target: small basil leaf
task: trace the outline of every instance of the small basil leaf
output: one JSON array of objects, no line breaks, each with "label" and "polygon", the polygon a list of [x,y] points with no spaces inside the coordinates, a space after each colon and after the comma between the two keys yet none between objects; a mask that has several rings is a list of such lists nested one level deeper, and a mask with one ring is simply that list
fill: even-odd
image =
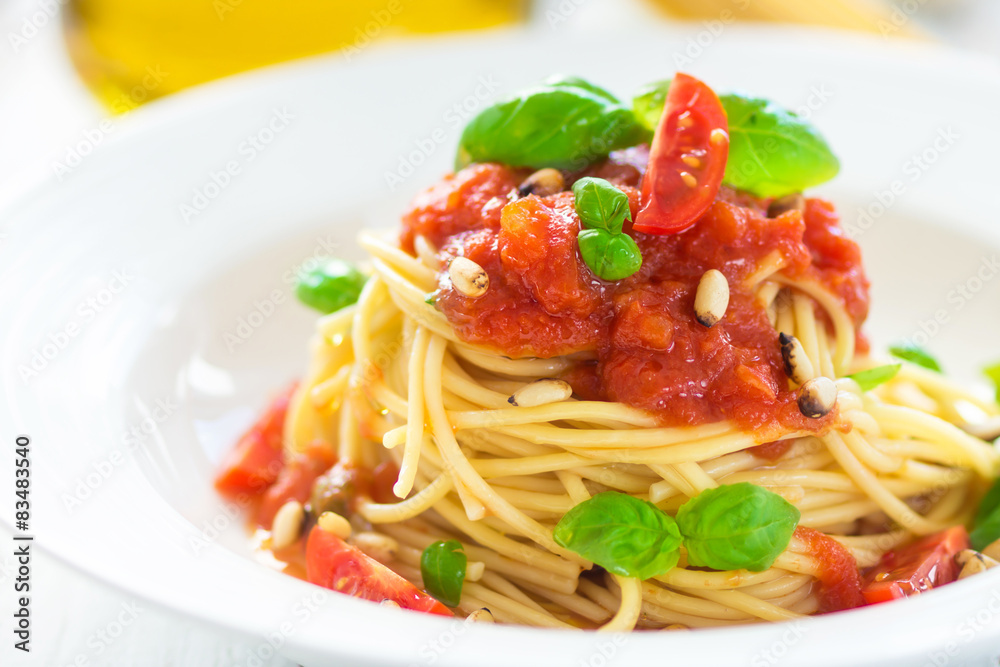
[{"label": "small basil leaf", "polygon": [[839,162],[824,139],[811,123],[765,99],[729,94],[720,97],[728,117],[730,141],[729,155],[723,180],[734,187],[762,197],[779,197],[801,191],[832,179],[839,171]]},{"label": "small basil leaf", "polygon": [[983,373],[988,377],[995,387],[996,395],[995,400],[1000,404],[1000,362],[999,362],[983,368]]},{"label": "small basil leaf", "polygon": [[890,354],[902,360],[910,362],[927,369],[938,372],[942,372],[942,368],[936,359],[925,350],[919,346],[909,343],[900,343],[889,348]]},{"label": "small basil leaf", "polygon": [[486,108],[470,121],[463,131],[459,144],[457,167],[461,168],[470,162],[498,162],[512,166],[538,168],[550,167],[577,171],[604,157],[613,150],[634,145],[648,138],[649,134],[636,120],[631,110],[606,91],[579,79],[564,78],[528,90]]},{"label": "small basil leaf", "polygon": [[856,381],[862,391],[868,391],[894,378],[901,368],[901,364],[891,364],[877,367],[858,372],[847,376]]},{"label": "small basil leaf", "polygon": [[680,507],[676,519],[684,539],[690,564],[720,570],[746,569],[753,571],[767,570],[779,555],[786,549],[800,517],[800,512],[780,496],[757,485],[743,482],[705,490]]},{"label": "small basil leaf", "polygon": [[436,541],[426,548],[421,555],[421,574],[426,591],[448,607],[455,607],[459,605],[467,567],[467,556],[458,540]]},{"label": "small basil leaf", "polygon": [[298,272],[295,294],[301,302],[323,313],[332,313],[356,302],[367,280],[366,276],[350,263],[334,258],[325,259],[318,267]]},{"label": "small basil leaf", "polygon": [[573,188],[575,209],[585,228],[602,229],[615,233],[621,232],[624,220],[631,220],[628,196],[605,179],[586,177],[575,182]]},{"label": "small basil leaf", "polygon": [[621,103],[613,94],[606,90],[579,77],[560,75],[555,75],[545,80],[544,85],[555,87],[576,88],[581,89],[615,104]]},{"label": "small basil leaf", "polygon": [[589,268],[600,278],[607,281],[620,280],[632,275],[641,268],[642,260],[640,251],[634,240],[624,233],[613,233],[600,229],[586,229],[579,232],[578,239],[581,255]]},{"label": "small basil leaf", "polygon": [[554,539],[560,545],[590,560],[609,571],[623,576],[647,579],[667,572],[678,563],[681,537],[676,524],[671,517],[650,502],[637,499],[624,493],[610,491],[597,494],[568,511],[554,529]]},{"label": "small basil leaf", "polygon": [[633,111],[640,123],[651,131],[655,131],[661,118],[667,94],[671,83],[671,79],[666,79],[648,84],[639,89],[633,99]]}]

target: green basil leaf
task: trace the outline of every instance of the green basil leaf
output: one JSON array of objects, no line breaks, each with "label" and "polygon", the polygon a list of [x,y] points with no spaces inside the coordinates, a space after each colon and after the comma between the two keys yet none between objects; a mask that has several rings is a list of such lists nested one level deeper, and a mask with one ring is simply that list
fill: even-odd
[{"label": "green basil leaf", "polygon": [[631,220],[628,196],[605,179],[586,177],[576,181],[573,186],[575,201],[575,209],[584,227],[594,229],[601,229],[616,233],[621,233],[624,220]]},{"label": "green basil leaf", "polygon": [[988,377],[995,387],[996,396],[995,400],[1000,404],[1000,362],[999,362],[983,368],[983,373]]},{"label": "green basil leaf", "polygon": [[728,94],[719,97],[728,116],[730,143],[729,154],[723,181],[734,187],[762,197],[779,197],[800,191],[832,179],[839,171],[839,162],[818,130],[806,120],[764,99]]},{"label": "green basil leaf", "polygon": [[576,78],[562,78],[530,89],[486,108],[470,121],[464,130],[460,140],[456,167],[460,168],[471,162],[495,162],[521,167],[579,170],[604,157],[613,150],[634,145],[648,139],[649,134],[636,120],[631,110],[605,90]]},{"label": "green basil leaf", "polygon": [[650,131],[655,131],[661,118],[667,94],[672,80],[668,79],[648,84],[639,89],[633,99],[633,111],[639,121]]},{"label": "green basil leaf", "polygon": [[[761,197],[778,197],[798,192],[831,179],[839,172],[839,162],[820,133],[811,123],[767,100],[734,94],[719,95],[728,118],[730,146],[723,182]],[[640,123],[650,130],[655,130],[660,120],[671,80],[664,80],[642,87],[633,99],[633,111]]]},{"label": "green basil leaf", "polygon": [[677,524],[670,516],[651,503],[619,492],[608,491],[596,495],[567,512],[555,527],[554,538],[558,544],[584,557],[611,572],[624,576],[645,579],[665,573],[678,563],[681,538]]},{"label": "green basil leaf", "polygon": [[996,479],[981,501],[973,522],[973,527],[977,527],[984,523],[990,516],[996,513],[1000,510],[1000,479]]},{"label": "green basil leaf", "polygon": [[578,239],[581,255],[588,266],[599,278],[608,281],[620,280],[632,275],[641,268],[642,260],[639,248],[631,237],[623,233],[613,233],[600,229],[584,229],[579,232]]},{"label": "green basil leaf", "polygon": [[925,350],[919,346],[909,343],[900,343],[889,348],[890,354],[902,360],[910,362],[927,369],[938,372],[942,372],[942,368],[936,359]]},{"label": "green basil leaf", "polygon": [[847,376],[856,381],[862,391],[868,391],[894,378],[901,368],[901,364],[891,364],[877,367],[858,372]]},{"label": "green basil leaf", "polygon": [[299,272],[295,289],[297,297],[302,303],[323,313],[332,313],[356,302],[368,278],[349,262],[329,257],[317,267]]},{"label": "green basil leaf", "polygon": [[467,567],[467,557],[460,543],[456,540],[434,542],[423,551],[421,557],[421,574],[426,591],[448,607],[455,607],[459,605]]},{"label": "green basil leaf", "polygon": [[555,75],[545,80],[544,85],[553,87],[576,88],[581,89],[615,104],[621,103],[613,94],[606,90],[579,77],[560,75]]},{"label": "green basil leaf", "polygon": [[742,482],[705,490],[680,507],[676,519],[682,534],[690,564],[720,570],[746,569],[753,571],[767,570],[779,555],[786,549],[800,517],[800,511],[780,496],[757,485]]},{"label": "green basil leaf", "polygon": [[969,533],[969,537],[972,548],[981,552],[1000,538],[1000,510],[991,515]]}]

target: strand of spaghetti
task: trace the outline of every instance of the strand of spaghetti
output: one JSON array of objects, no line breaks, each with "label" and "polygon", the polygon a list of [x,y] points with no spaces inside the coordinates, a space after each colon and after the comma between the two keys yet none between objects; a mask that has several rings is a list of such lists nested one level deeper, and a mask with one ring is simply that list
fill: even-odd
[{"label": "strand of spaghetti", "polygon": [[663,479],[650,485],[648,491],[650,501],[656,504],[679,493],[692,498],[696,493],[695,487],[681,474],[677,471],[674,465],[666,464],[651,464],[650,469],[660,475]]},{"label": "strand of spaghetti", "polygon": [[[690,595],[685,592],[670,590],[651,580],[643,581],[641,586],[643,599],[666,609],[699,618],[721,621],[726,620],[750,620],[754,616],[741,610]],[[697,589],[699,593],[707,589]]]},{"label": "strand of spaghetti", "polygon": [[[754,434],[732,434],[715,438],[708,438],[699,443],[689,443],[658,447],[629,449],[626,442],[621,444],[621,449],[582,448],[579,443],[567,442],[563,445],[567,450],[596,459],[613,462],[650,464],[659,463],[679,464],[689,461],[706,461],[720,456],[749,448],[760,444]],[[797,433],[785,435],[786,439],[798,437]],[[636,438],[641,441],[645,438]]]},{"label": "strand of spaghetti", "polygon": [[910,380],[923,390],[939,396],[963,400],[973,404],[989,416],[995,416],[1000,414],[1000,407],[995,400],[984,399],[958,384],[943,374],[909,363],[903,363],[897,376],[898,380]]},{"label": "strand of spaghetti", "polygon": [[430,336],[427,328],[417,327],[407,369],[408,375],[406,439],[402,461],[397,480],[393,488],[394,495],[404,499],[411,491],[417,471],[424,432],[424,393],[422,364],[429,344]]},{"label": "strand of spaghetti", "polygon": [[690,570],[682,567],[676,567],[663,574],[653,577],[658,581],[673,588],[688,589],[700,589],[704,588],[722,590],[740,588],[770,581],[785,575],[781,571],[773,568],[760,572],[751,572],[747,570],[719,571]]},{"label": "strand of spaghetti", "polygon": [[477,428],[497,428],[501,426],[551,422],[561,420],[580,420],[590,422],[604,419],[627,423],[639,427],[652,428],[657,426],[657,420],[651,415],[621,404],[598,401],[566,401],[544,405],[531,407],[520,407],[469,412],[450,412],[448,416],[454,428],[458,429]]},{"label": "strand of spaghetti", "polygon": [[358,243],[373,256],[378,258],[400,273],[408,277],[418,288],[425,292],[429,292],[436,288],[437,274],[418,259],[407,254],[397,247],[386,243],[369,233],[361,233],[358,237]]},{"label": "strand of spaghetti", "polygon": [[564,610],[594,623],[601,623],[606,621],[613,615],[607,609],[578,594],[563,594],[541,587],[530,584],[521,584],[522,588],[536,595],[547,599],[563,608]]},{"label": "strand of spaghetti", "polygon": [[550,359],[538,359],[534,358],[518,359],[513,359],[477,350],[467,344],[456,342],[452,348],[456,354],[471,364],[494,373],[519,377],[529,377],[534,378],[555,376],[568,369],[570,362],[562,357],[554,357]]},{"label": "strand of spaghetti", "polygon": [[827,330],[825,326],[817,326],[815,323],[815,314],[813,326],[818,343],[819,357],[819,364],[818,368],[821,375],[832,378],[836,377],[837,373],[830,351],[832,347]]},{"label": "strand of spaghetti", "polygon": [[591,498],[590,494],[579,475],[574,474],[564,470],[558,470],[555,474],[565,489],[567,493],[573,500],[576,505]]},{"label": "strand of spaghetti", "polygon": [[571,472],[609,488],[615,489],[636,495],[646,493],[650,485],[650,480],[605,466],[589,466],[570,469]]},{"label": "strand of spaghetti", "polygon": [[354,314],[357,309],[357,304],[352,304],[326,315],[321,316],[317,321],[316,326],[317,331],[324,337],[328,339],[332,339],[339,335],[348,335],[353,321]]},{"label": "strand of spaghetti", "polygon": [[[507,522],[513,529],[536,542],[552,552],[579,563],[586,562],[575,553],[565,549],[554,541],[550,531],[518,511],[494,492],[467,460],[459,447],[440,396],[441,372],[447,341],[436,336],[431,339],[426,356],[424,372],[426,404],[434,437],[439,449],[453,476],[463,482],[493,514]],[[437,396],[432,393],[435,388],[439,389]]]},{"label": "strand of spaghetti", "polygon": [[835,506],[814,510],[803,511],[800,516],[799,525],[817,529],[828,528],[840,524],[853,521],[872,514],[881,509],[880,504],[872,500],[867,499],[840,504]]},{"label": "strand of spaghetti", "polygon": [[334,374],[320,383],[313,386],[309,391],[309,398],[314,408],[321,408],[329,406],[340,399],[347,387],[351,370],[351,366],[345,365],[339,368]]},{"label": "strand of spaghetti", "polygon": [[[514,540],[478,522],[469,521],[463,511],[446,499],[442,499],[433,508],[453,526],[480,544],[506,557],[534,567],[541,568],[568,579],[576,579],[582,567],[589,567],[590,563],[577,558],[570,560]],[[481,556],[476,556],[476,560],[485,560]]]},{"label": "strand of spaghetti", "polygon": [[[752,436],[735,431],[729,423],[723,422],[691,427],[637,429],[623,432],[598,429],[577,429],[565,428],[545,423],[503,426],[496,427],[495,430],[538,444],[552,445],[581,450],[592,449],[627,448],[662,448],[706,441],[718,436],[756,444]],[[698,459],[687,458],[677,462]]]},{"label": "strand of spaghetti", "polygon": [[675,464],[674,469],[680,473],[698,493],[704,490],[717,487],[718,485],[714,478],[707,474],[701,466],[697,462],[691,461]]},{"label": "strand of spaghetti", "polygon": [[878,421],[885,432],[924,439],[946,448],[955,455],[955,462],[972,465],[979,474],[986,478],[995,478],[1000,464],[1000,454],[986,443],[966,433],[954,425],[905,407],[884,405],[871,404],[868,409]]},{"label": "strand of spaghetti", "polygon": [[621,632],[633,630],[641,614],[642,600],[641,580],[634,578],[612,574],[620,590],[620,608],[609,621],[597,630],[603,632]]},{"label": "strand of spaghetti", "polygon": [[586,457],[566,452],[531,457],[484,459],[469,459],[470,463],[483,478],[501,477],[513,474],[529,475],[568,469],[589,462]]},{"label": "strand of spaghetti", "polygon": [[[514,584],[507,579],[494,572],[485,572],[479,583],[488,587],[500,594],[504,595],[528,607],[544,613],[548,613],[543,606],[526,594],[519,586]],[[540,590],[552,592],[551,589],[541,586],[534,586]]]},{"label": "strand of spaghetti", "polygon": [[812,297],[828,314],[833,322],[836,342],[835,354],[833,358],[836,375],[845,373],[854,355],[855,336],[853,323],[850,316],[839,302],[838,298],[817,283],[795,280],[778,273],[771,277],[776,281],[803,292]]},{"label": "strand of spaghetti", "polygon": [[[781,621],[792,620],[802,617],[800,615],[759,598],[754,597],[743,592],[734,590],[721,590],[701,589],[690,593],[723,606],[743,611],[748,614],[767,621]],[[808,586],[808,582],[803,584]]]},{"label": "strand of spaghetti", "polygon": [[397,503],[382,504],[371,502],[361,502],[358,512],[367,520],[374,524],[393,523],[400,522],[420,515],[446,496],[453,488],[452,478],[447,474],[442,472],[432,482],[407,499]]},{"label": "strand of spaghetti", "polygon": [[756,271],[743,280],[743,284],[746,289],[751,290],[774,274],[781,270],[787,263],[785,258],[781,252],[777,250],[773,250],[756,265]]},{"label": "strand of spaghetti", "polygon": [[372,337],[370,328],[373,311],[379,302],[379,297],[385,294],[386,288],[385,284],[377,275],[371,277],[365,284],[358,298],[352,322],[352,333],[351,340],[357,368],[363,368],[371,356],[370,342]]},{"label": "strand of spaghetti", "polygon": [[530,510],[549,513],[555,515],[557,519],[574,507],[576,505],[568,495],[558,495],[519,489],[513,489],[505,487],[495,487],[494,491],[502,498],[512,505],[520,510]]},{"label": "strand of spaghetti", "polygon": [[468,591],[468,594],[482,601],[492,611],[496,609],[514,616],[522,623],[529,623],[543,627],[562,628],[572,629],[572,626],[557,619],[547,612],[541,612],[487,588],[477,583],[466,583],[464,590]]},{"label": "strand of spaghetti", "polygon": [[902,459],[887,454],[870,445],[862,435],[852,430],[842,436],[845,443],[853,455],[865,466],[879,473],[888,474],[899,472],[904,463]]},{"label": "strand of spaghetti", "polygon": [[354,421],[351,407],[346,404],[341,407],[339,412],[338,425],[338,460],[345,462],[358,462],[361,446],[361,439]]},{"label": "strand of spaghetti", "polygon": [[843,469],[854,481],[889,517],[908,530],[919,535],[925,535],[947,527],[938,522],[932,522],[919,515],[881,485],[875,475],[858,461],[844,443],[839,433],[833,431],[822,438],[828,449]]},{"label": "strand of spaghetti", "polygon": [[376,258],[371,261],[377,275],[389,288],[389,295],[396,307],[408,317],[437,334],[450,340],[456,340],[454,332],[444,315],[425,301],[426,295],[387,264]]},{"label": "strand of spaghetti", "polygon": [[504,394],[488,389],[480,382],[475,380],[464,371],[452,355],[446,355],[443,376],[444,387],[453,393],[463,396],[477,405],[492,408],[501,408],[509,405],[507,399],[510,394]]},{"label": "strand of spaghetti", "polygon": [[[448,468],[452,475],[456,491],[467,517],[471,521],[479,521],[485,518],[487,513],[487,507],[468,487],[462,478],[456,474],[454,468]],[[512,511],[516,511],[527,520],[532,519],[512,505],[510,505]],[[490,494],[502,498],[496,490],[491,488]]]},{"label": "strand of spaghetti", "polygon": [[814,301],[804,294],[796,292],[792,294],[792,309],[795,321],[795,335],[801,344],[813,366],[818,371],[821,367],[821,363],[814,308]]}]

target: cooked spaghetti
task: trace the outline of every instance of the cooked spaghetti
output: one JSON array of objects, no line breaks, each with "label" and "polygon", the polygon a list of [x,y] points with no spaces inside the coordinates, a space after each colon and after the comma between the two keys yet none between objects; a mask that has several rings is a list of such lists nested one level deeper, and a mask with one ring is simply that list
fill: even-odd
[{"label": "cooked spaghetti", "polygon": [[[850,374],[878,366],[860,329],[869,304],[858,247],[844,236],[831,206],[814,198],[775,208],[773,198],[756,197],[722,186],[694,226],[675,234],[659,235],[630,231],[642,255],[642,269],[621,281],[603,281],[592,274],[575,246],[580,225],[569,184],[587,175],[604,179],[628,195],[632,221],[640,210],[649,149],[639,145],[571,173],[555,192],[524,194],[533,169],[475,163],[422,194],[404,219],[402,236],[364,234],[359,241],[370,257],[370,275],[356,303],[319,318],[308,370],[291,399],[281,434],[286,461],[301,457],[314,462],[313,479],[336,461],[339,479],[350,479],[340,511],[353,525],[351,542],[421,589],[421,553],[434,542],[455,539],[469,559],[456,611],[466,616],[486,607],[498,621],[556,628],[695,628],[783,620],[862,605],[862,573],[898,545],[968,523],[1000,462],[994,447],[958,428],[970,419],[998,416],[998,406],[933,371],[905,362],[893,378],[866,392]],[[599,493],[612,491],[648,501],[669,515],[707,489],[746,482],[776,493],[800,511],[797,530],[768,569],[723,571],[693,566],[682,547],[677,566],[646,580],[608,572],[557,541],[552,531],[568,512]],[[723,274],[729,303],[718,323],[706,327],[695,310],[700,281],[709,269]],[[835,403],[810,416],[802,406],[804,374],[835,380]],[[471,291],[450,268],[459,257],[488,276]],[[321,510],[311,478],[299,497],[311,526]],[[306,544],[300,539],[275,550],[285,561],[298,559]],[[798,376],[780,342],[794,341]]]}]

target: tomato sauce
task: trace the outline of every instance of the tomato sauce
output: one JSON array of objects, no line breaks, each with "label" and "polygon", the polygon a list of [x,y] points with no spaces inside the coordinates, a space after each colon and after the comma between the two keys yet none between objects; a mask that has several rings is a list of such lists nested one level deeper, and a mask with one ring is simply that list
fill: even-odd
[{"label": "tomato sauce", "polygon": [[[832,425],[836,413],[817,420],[805,418],[799,411],[783,370],[777,333],[768,321],[766,310],[743,282],[769,260],[780,256],[785,275],[827,284],[859,327],[868,313],[868,286],[857,245],[844,235],[831,205],[810,198],[804,212],[793,211],[768,219],[766,202],[724,187],[706,214],[691,229],[672,235],[648,235],[627,229],[642,251],[643,267],[631,277],[612,283],[596,278],[580,257],[576,238],[580,227],[571,192],[518,198],[516,188],[529,172],[494,164],[477,164],[451,176],[419,195],[403,220],[402,247],[412,253],[414,236],[422,234],[439,249],[445,262],[461,254],[480,264],[490,276],[490,288],[480,299],[469,298],[454,290],[443,270],[436,302],[462,339],[513,357],[549,357],[574,353],[578,363],[565,376],[580,397],[618,401],[654,412],[665,425],[699,424],[728,419],[763,436],[785,429],[819,432]],[[620,152],[578,176],[593,175],[612,181],[629,196],[633,220],[638,210],[640,184],[648,152],[643,146]],[[710,329],[696,322],[693,304],[698,282],[707,269],[722,271],[730,285],[730,303],[724,318]]]},{"label": "tomato sauce", "polygon": [[861,579],[855,558],[848,549],[834,539],[815,529],[800,526],[795,529],[794,536],[806,544],[810,555],[820,563],[821,569],[818,574],[820,603],[819,613],[838,611],[866,605],[861,588]]}]

